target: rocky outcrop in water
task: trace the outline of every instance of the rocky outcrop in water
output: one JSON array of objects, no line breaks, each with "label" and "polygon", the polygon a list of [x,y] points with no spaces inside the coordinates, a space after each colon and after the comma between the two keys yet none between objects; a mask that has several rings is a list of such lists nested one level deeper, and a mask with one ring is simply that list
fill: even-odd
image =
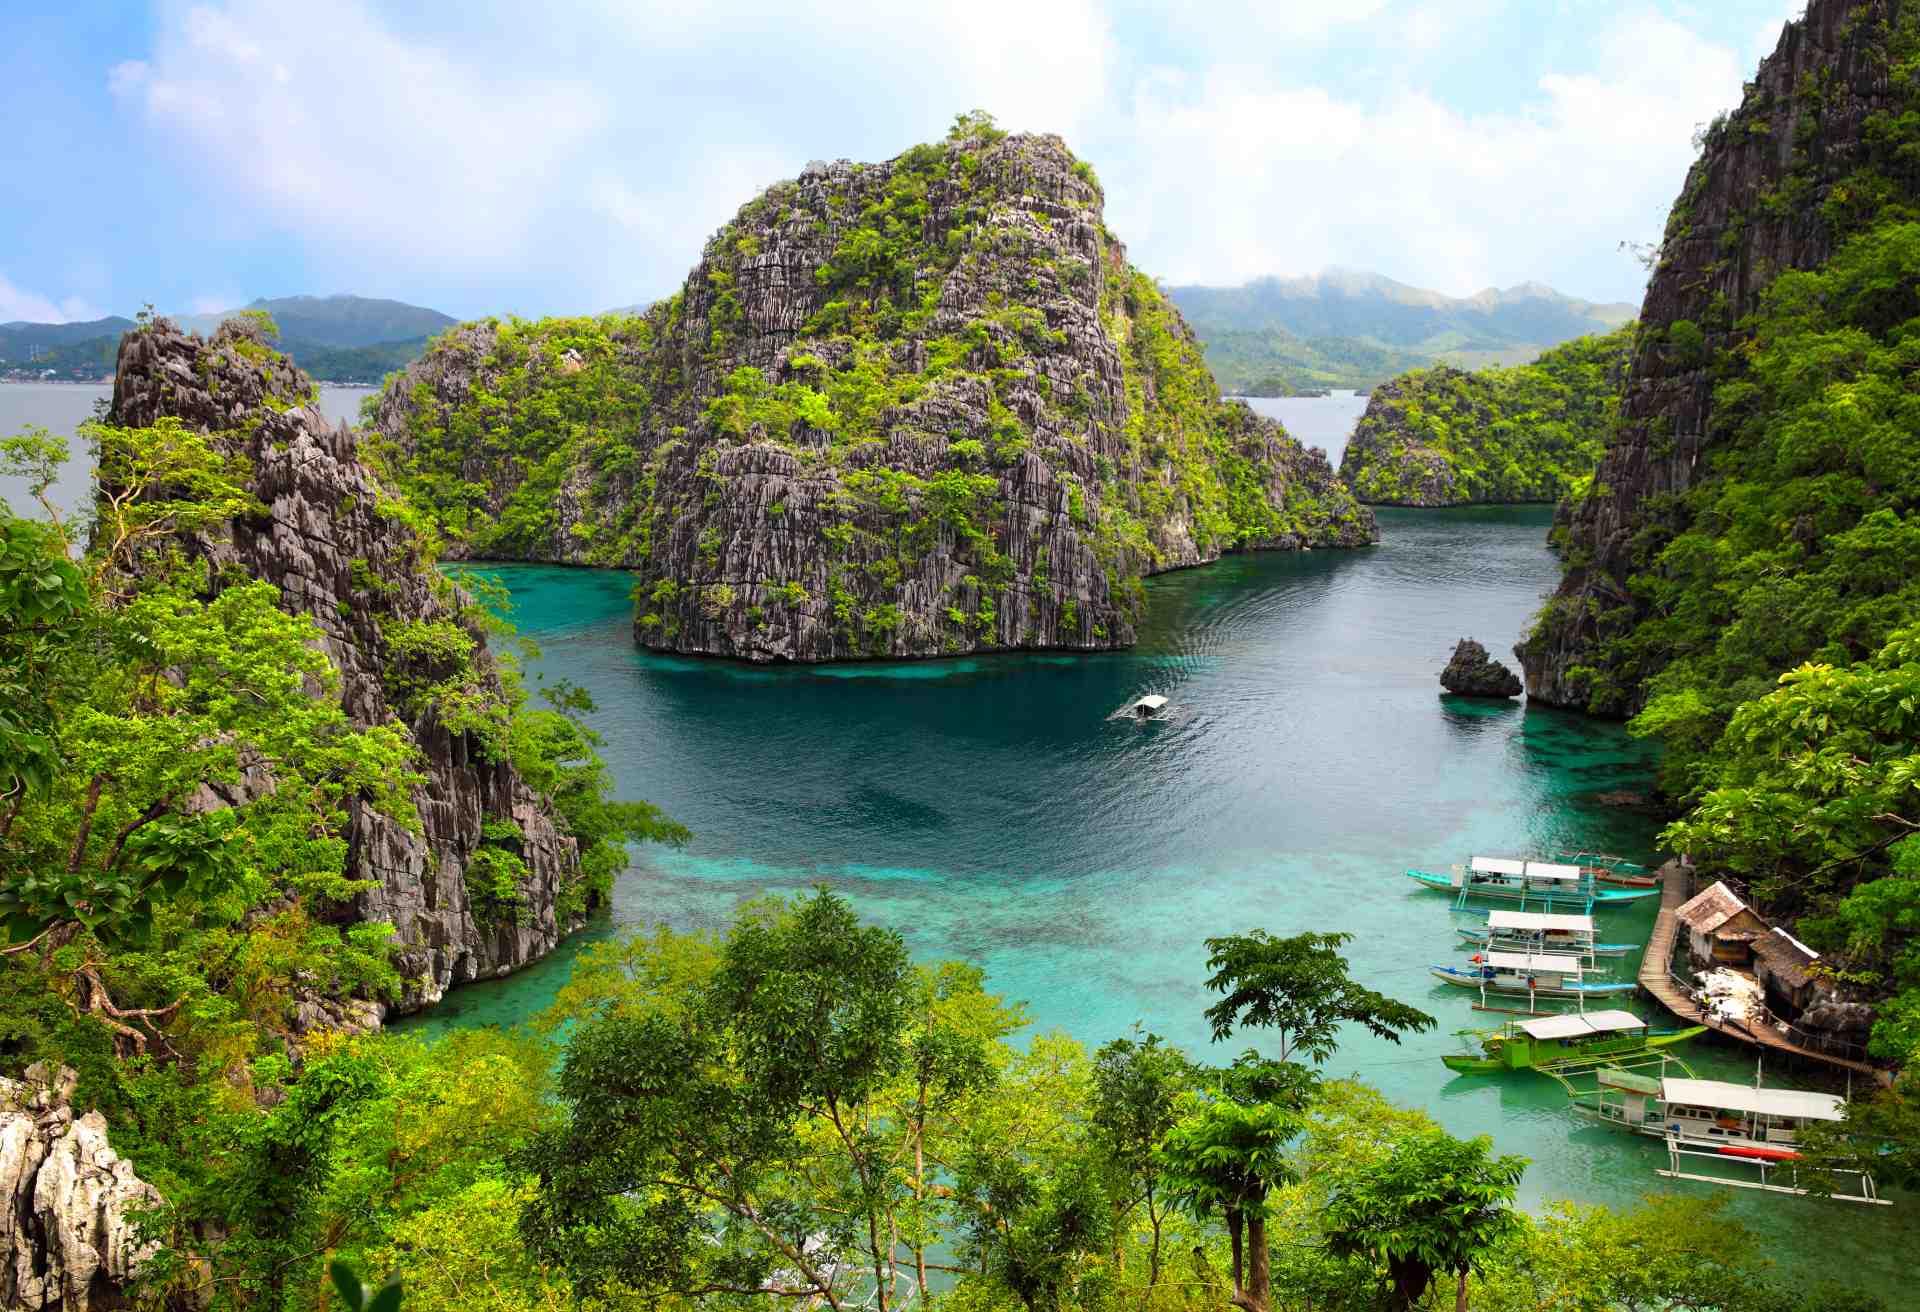
[{"label": "rocky outcrop in water", "polygon": [[1705,130],[1702,149],[1671,212],[1641,313],[1642,332],[1621,394],[1619,420],[1588,493],[1573,506],[1565,527],[1566,576],[1532,632],[1516,647],[1530,698],[1609,713],[1631,713],[1641,697],[1636,680],[1614,680],[1597,692],[1588,679],[1603,641],[1632,627],[1641,612],[1625,581],[1648,563],[1649,547],[1672,527],[1679,497],[1708,472],[1714,439],[1712,358],[1738,340],[1738,321],[1755,308],[1760,292],[1783,270],[1816,268],[1833,254],[1841,219],[1858,207],[1878,204],[1871,188],[1850,191],[1846,180],[1872,161],[1899,177],[1912,172],[1909,161],[1876,157],[1898,146],[1898,135],[1875,131],[1872,124],[1905,109],[1906,92],[1889,77],[1888,36],[1901,7],[1892,0],[1811,0],[1802,19],[1787,26],[1774,53],[1763,61],[1737,109]]},{"label": "rocky outcrop in water", "polygon": [[1448,663],[1440,675],[1441,686],[1448,692],[1458,695],[1506,699],[1517,696],[1523,691],[1519,678],[1503,664],[1491,658],[1483,645],[1474,639],[1463,638],[1459,642]]},{"label": "rocky outcrop in water", "polygon": [[1443,365],[1404,373],[1375,389],[1342,457],[1341,476],[1366,504],[1432,507],[1485,503],[1555,502],[1590,476],[1602,450],[1635,331],[1629,323],[1612,332],[1569,342],[1546,352],[1530,364],[1469,372]]},{"label": "rocky outcrop in water", "polygon": [[43,1312],[96,1312],[129,1306],[125,1292],[151,1248],[139,1244],[130,1212],[159,1205],[162,1199],[109,1145],[106,1122],[98,1111],[76,1117],[70,1102],[78,1078],[73,1070],[37,1063],[27,1068],[25,1080],[0,1079],[0,1201],[0,1306]]},{"label": "rocky outcrop in water", "polygon": [[757,197],[712,239],[681,292],[639,317],[473,324],[449,334],[381,396],[374,422],[388,464],[473,555],[629,567],[638,573],[636,639],[646,647],[763,661],[927,656],[1015,648],[1103,649],[1132,643],[1147,573],[1207,562],[1228,551],[1366,545],[1377,530],[1324,460],[1242,405],[1222,401],[1185,323],[1104,226],[1099,183],[1054,136],[1003,136],[975,119],[944,141],[878,164],[817,164]]},{"label": "rocky outcrop in water", "polygon": [[[285,610],[310,617],[324,633],[327,654],[339,671],[342,706],[358,726],[399,722],[418,746],[426,782],[417,790],[418,833],[363,805],[349,815],[347,877],[379,884],[343,915],[394,924],[403,948],[398,965],[411,984],[403,1008],[423,1006],[462,982],[506,973],[547,953],[571,927],[566,895],[580,878],[575,842],[507,760],[491,756],[475,731],[449,729],[433,702],[405,691],[449,674],[400,648],[394,635],[415,625],[458,625],[475,646],[467,690],[482,700],[503,692],[472,607],[443,577],[399,502],[360,458],[352,431],[323,417],[310,381],[241,322],[229,322],[211,340],[183,332],[162,319],[125,336],[120,348],[110,423],[145,428],[168,416],[213,436],[223,451],[245,457],[263,514],[232,521],[226,532],[187,537],[186,551],[211,563],[211,587],[234,575],[275,584]],[[526,870],[518,915],[501,915],[477,906],[464,872],[486,842],[488,822],[512,822]],[[316,998],[309,1003],[313,1024],[366,1026],[365,1006]]]}]

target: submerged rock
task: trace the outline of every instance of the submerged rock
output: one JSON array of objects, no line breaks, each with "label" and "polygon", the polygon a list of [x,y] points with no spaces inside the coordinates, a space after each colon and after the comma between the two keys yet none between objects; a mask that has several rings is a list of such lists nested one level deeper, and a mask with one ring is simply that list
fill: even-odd
[{"label": "submerged rock", "polygon": [[1004,135],[969,119],[949,138],[877,164],[820,163],[752,200],[712,239],[680,292],[635,317],[471,324],[446,335],[382,393],[373,420],[387,463],[471,556],[616,566],[637,572],[636,641],[650,648],[768,661],[928,656],[1016,648],[1108,649],[1133,643],[1146,574],[1212,561],[1227,551],[1367,545],[1378,530],[1325,460],[1240,403],[1223,401],[1186,324],[1104,224],[1101,186],[1056,136]]},{"label": "submerged rock", "polygon": [[1510,698],[1521,694],[1522,685],[1518,677],[1503,664],[1491,658],[1482,643],[1464,637],[1459,642],[1449,662],[1440,674],[1440,682],[1446,691],[1459,695],[1498,698]]},{"label": "submerged rock", "polygon": [[0,1307],[47,1312],[96,1312],[129,1306],[126,1290],[155,1246],[138,1242],[130,1211],[159,1205],[163,1199],[109,1146],[106,1121],[97,1110],[77,1117],[69,1103],[78,1078],[74,1070],[36,1063],[27,1069],[25,1081],[0,1078],[0,1237]]},{"label": "submerged rock", "polygon": [[[248,486],[265,513],[231,521],[222,531],[186,535],[180,546],[210,564],[213,589],[229,578],[267,580],[279,589],[282,609],[312,618],[339,673],[342,708],[357,726],[399,723],[419,748],[425,780],[414,795],[421,823],[414,831],[364,805],[349,815],[346,878],[376,883],[351,909],[358,920],[392,923],[403,946],[397,964],[409,987],[400,1009],[417,1010],[459,983],[507,973],[549,952],[581,916],[568,897],[581,878],[576,844],[503,754],[489,755],[475,731],[449,728],[431,702],[406,690],[447,674],[402,653],[394,635],[424,624],[456,624],[473,642],[471,693],[497,700],[503,691],[474,608],[443,576],[389,489],[361,459],[354,432],[323,417],[311,381],[242,322],[229,322],[211,339],[185,333],[163,318],[126,335],[120,346],[110,422],[146,428],[169,416],[213,437],[223,452],[245,457],[252,471]],[[517,890],[522,903],[508,915],[479,906],[465,880],[491,825],[512,824],[526,872]],[[380,1019],[372,1004],[312,998],[295,1023],[363,1030]]]}]

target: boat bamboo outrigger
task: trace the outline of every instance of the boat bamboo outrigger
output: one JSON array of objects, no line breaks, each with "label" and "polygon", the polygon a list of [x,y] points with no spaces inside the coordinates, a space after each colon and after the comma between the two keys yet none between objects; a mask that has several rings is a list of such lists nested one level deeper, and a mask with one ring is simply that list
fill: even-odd
[{"label": "boat bamboo outrigger", "polygon": [[1645,866],[1616,855],[1582,849],[1560,849],[1551,854],[1553,860],[1577,865],[1599,882],[1638,888],[1650,888],[1659,886],[1659,877]]},{"label": "boat bamboo outrigger", "polygon": [[1466,1032],[1479,1040],[1480,1053],[1446,1054],[1441,1062],[1459,1074],[1494,1074],[1532,1069],[1560,1081],[1572,1093],[1569,1076],[1605,1066],[1625,1070],[1649,1061],[1672,1062],[1691,1073],[1685,1063],[1663,1050],[1706,1032],[1702,1025],[1672,1030],[1651,1030],[1644,1020],[1622,1009],[1542,1017],[1507,1024],[1494,1030]]},{"label": "boat bamboo outrigger", "polygon": [[1491,950],[1474,956],[1468,966],[1434,965],[1430,971],[1443,982],[1479,990],[1484,1004],[1487,993],[1525,994],[1531,1011],[1540,997],[1584,999],[1590,996],[1632,993],[1638,986],[1634,981],[1591,981],[1585,978],[1583,964],[1576,956]]},{"label": "boat bamboo outrigger", "polygon": [[1599,957],[1618,958],[1638,949],[1637,943],[1597,943],[1595,924],[1591,916],[1582,914],[1519,911],[1499,909],[1489,912],[1487,926],[1461,926],[1456,928],[1461,937],[1479,946],[1508,951],[1555,952],[1579,957],[1591,968]]},{"label": "boat bamboo outrigger", "polygon": [[1456,907],[1464,909],[1471,897],[1488,897],[1518,902],[1523,910],[1531,903],[1537,910],[1574,909],[1590,914],[1596,905],[1615,905],[1657,895],[1658,889],[1596,889],[1592,876],[1572,865],[1516,859],[1474,856],[1465,865],[1455,864],[1447,875],[1413,869],[1406,870],[1406,876],[1430,888],[1457,893]]},{"label": "boat bamboo outrigger", "polygon": [[[1591,1119],[1667,1141],[1670,1168],[1657,1173],[1664,1177],[1800,1195],[1810,1192],[1800,1183],[1799,1133],[1812,1122],[1836,1122],[1844,1118],[1845,1100],[1835,1095],[1669,1076],[1654,1078],[1624,1070],[1602,1069],[1592,1101],[1573,1103],[1576,1112]],[[1883,1204],[1870,1173],[1864,1168],[1830,1168],[1830,1175],[1857,1181],[1858,1193],[1831,1192],[1836,1200]],[[1687,1158],[1757,1169],[1757,1181],[1683,1169]],[[1789,1183],[1776,1183],[1772,1176],[1785,1171]]]}]

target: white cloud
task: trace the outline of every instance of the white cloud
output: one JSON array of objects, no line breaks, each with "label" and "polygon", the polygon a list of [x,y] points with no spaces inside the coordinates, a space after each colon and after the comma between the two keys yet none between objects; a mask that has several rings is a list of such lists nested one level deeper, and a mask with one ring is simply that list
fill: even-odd
[{"label": "white cloud", "polygon": [[69,296],[57,300],[25,289],[12,282],[4,273],[0,271],[0,323],[19,321],[41,323],[60,323],[98,319],[105,316],[98,307],[79,297]]},{"label": "white cloud", "polygon": [[1112,222],[1168,281],[1234,282],[1263,273],[1308,271],[1330,264],[1378,268],[1390,254],[1393,273],[1457,294],[1540,276],[1572,250],[1612,251],[1619,239],[1652,234],[1685,173],[1693,127],[1738,98],[1744,61],[1663,17],[1637,12],[1613,20],[1594,47],[1591,72],[1546,74],[1528,102],[1500,112],[1464,113],[1411,86],[1390,90],[1370,105],[1315,88],[1277,86],[1229,66],[1195,77],[1167,75],[1143,83],[1131,110],[1140,166],[1109,191]]},{"label": "white cloud", "polygon": [[464,66],[427,43],[404,40],[352,4],[292,8],[251,0],[238,0],[228,7],[194,6],[164,22],[153,57],[113,68],[108,87],[176,145],[208,181],[208,215],[232,219],[251,209],[263,223],[429,265],[468,264],[516,247],[528,238],[531,205],[559,181],[554,161],[567,157],[597,126],[598,110],[584,87],[504,69]]},{"label": "white cloud", "polygon": [[[162,12],[152,51],[109,71],[109,89],[204,186],[207,223],[216,238],[296,242],[310,288],[442,294],[454,311],[590,309],[644,299],[677,285],[708,235],[758,190],[818,157],[879,158],[938,134],[956,111],[986,106],[1009,128],[1059,131],[1102,172],[1111,221],[1143,266],[1171,280],[1221,282],[1336,263],[1376,269],[1455,292],[1610,264],[1618,240],[1653,236],[1685,170],[1693,128],[1733,101],[1752,64],[1745,18],[1718,44],[1649,9],[1588,6],[1518,95],[1456,103],[1434,89],[1449,69],[1513,26],[1509,0],[1227,0],[1181,13],[1085,0],[788,0],[784,5],[609,0],[530,13],[475,0],[459,26],[380,16],[367,0],[323,0],[294,9],[264,0],[212,0]],[[1629,261],[1586,281],[1630,286]],[[232,277],[218,268],[201,271],[203,286]]]}]

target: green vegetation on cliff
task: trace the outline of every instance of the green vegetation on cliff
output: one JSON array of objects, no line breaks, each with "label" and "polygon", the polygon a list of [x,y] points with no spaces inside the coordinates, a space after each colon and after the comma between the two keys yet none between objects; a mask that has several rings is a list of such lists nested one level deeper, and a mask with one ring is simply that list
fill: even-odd
[{"label": "green vegetation on cliff", "polygon": [[1554,348],[1528,364],[1468,373],[1445,366],[1413,371],[1376,388],[1342,458],[1341,475],[1362,501],[1372,504],[1434,506],[1494,502],[1548,502],[1584,490],[1604,446],[1622,375],[1634,345],[1635,325],[1629,323],[1605,335],[1582,338]]},{"label": "green vegetation on cliff", "polygon": [[[1757,199],[1762,212],[1829,235],[1834,253],[1816,268],[1779,272],[1739,324],[1729,323],[1723,299],[1702,323],[1682,318],[1643,327],[1640,350],[1649,372],[1701,379],[1710,390],[1706,442],[1680,491],[1651,495],[1607,542],[1586,534],[1568,539],[1569,573],[1593,579],[1594,553],[1625,543],[1626,571],[1611,566],[1604,583],[1551,600],[1521,652],[1531,658],[1572,633],[1595,634],[1564,682],[1598,712],[1637,712],[1629,727],[1663,743],[1665,790],[1686,812],[1665,837],[1702,864],[1740,878],[1765,910],[1795,921],[1800,936],[1824,954],[1819,970],[1882,1003],[1871,1046],[1878,1055],[1904,1063],[1920,1052],[1920,764],[1920,660],[1915,626],[1920,620],[1920,396],[1914,384],[1920,336],[1920,18],[1909,6],[1894,22],[1846,23],[1892,105],[1862,114],[1853,170],[1821,187],[1823,110],[1842,93],[1815,69],[1797,87],[1794,167]],[[1617,467],[1658,470],[1673,464],[1682,417],[1698,411],[1677,406],[1643,420],[1645,455],[1630,447]],[[1614,495],[1604,467],[1579,514],[1603,518]],[[1747,125],[1717,122],[1705,135],[1706,160]],[[1731,264],[1744,259],[1736,213],[1716,257]],[[1683,203],[1669,227],[1670,248],[1689,237],[1692,214]]]},{"label": "green vegetation on cliff", "polygon": [[874,166],[835,163],[768,189],[714,236],[682,291],[636,316],[475,324],[446,334],[368,410],[389,470],[470,554],[633,567],[638,574],[637,636],[648,645],[766,659],[928,654],[1012,646],[1108,647],[1130,640],[1144,574],[1246,548],[1357,544],[1372,539],[1372,521],[1328,471],[1273,424],[1221,399],[1192,335],[1153,282],[1133,269],[1102,221],[1098,180],[1053,137],[1008,137],[982,115],[967,115],[947,138]]}]

